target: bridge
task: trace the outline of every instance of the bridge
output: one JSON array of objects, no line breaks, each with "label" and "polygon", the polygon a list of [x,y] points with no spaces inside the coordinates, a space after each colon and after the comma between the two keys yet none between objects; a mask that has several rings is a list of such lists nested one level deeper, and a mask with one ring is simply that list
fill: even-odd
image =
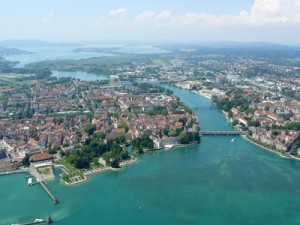
[{"label": "bridge", "polygon": [[189,107],[193,110],[207,110],[218,109],[216,107],[212,106],[192,106],[194,107]]},{"label": "bridge", "polygon": [[136,82],[143,83],[154,83],[152,84],[160,83],[164,83],[177,82],[181,82],[186,81],[181,79],[169,80],[162,80],[150,79],[148,80],[139,80]]},{"label": "bridge", "polygon": [[224,131],[218,130],[215,130],[211,131],[199,131],[199,134],[202,135],[242,135],[246,133],[243,131]]}]

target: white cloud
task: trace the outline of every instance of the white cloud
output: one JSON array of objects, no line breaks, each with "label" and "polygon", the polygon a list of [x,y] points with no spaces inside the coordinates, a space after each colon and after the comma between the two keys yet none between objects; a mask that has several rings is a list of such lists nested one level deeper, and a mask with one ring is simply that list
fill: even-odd
[{"label": "white cloud", "polygon": [[281,7],[280,0],[256,0],[251,10],[252,13],[255,14],[268,14],[277,13],[282,9]]},{"label": "white cloud", "polygon": [[133,19],[133,25],[140,26],[146,26],[151,24],[153,20],[153,19],[156,15],[155,12],[151,11],[145,11],[139,14],[135,17]]},{"label": "white cloud", "polygon": [[55,14],[53,12],[49,12],[47,16],[43,18],[42,18],[41,22],[43,23],[47,23],[48,24],[52,22],[52,19]]},{"label": "white cloud", "polygon": [[112,16],[117,16],[125,14],[128,10],[124,8],[117,8],[119,9],[111,10],[109,13],[109,15]]},{"label": "white cloud", "polygon": [[300,24],[300,0],[255,0],[253,5],[248,11],[244,10],[237,14],[223,14],[219,15],[206,13],[187,12],[183,14],[175,14],[168,10],[164,10],[160,12],[148,11],[144,11],[134,16],[126,15],[127,9],[121,8],[112,10],[105,16],[99,17],[98,22],[100,27],[106,26],[107,27],[119,26],[130,27],[141,27],[156,28],[163,27],[170,28],[199,27],[211,28],[216,27],[259,27],[269,25],[293,25]]},{"label": "white cloud", "polygon": [[231,26],[261,26],[270,24],[274,25],[279,24],[292,24],[299,23],[300,13],[300,0],[255,0],[255,1],[250,11],[242,11],[238,14],[227,14],[219,15],[204,13],[197,13],[189,12],[179,15],[174,15],[171,11],[167,10],[157,13],[150,11],[144,11],[133,18],[133,24],[139,26],[147,26],[151,25],[154,27],[163,26],[180,27],[189,26],[208,27]]},{"label": "white cloud", "polygon": [[43,24],[44,23],[48,23],[47,24],[51,23],[51,20],[48,18],[46,17],[41,20]]}]

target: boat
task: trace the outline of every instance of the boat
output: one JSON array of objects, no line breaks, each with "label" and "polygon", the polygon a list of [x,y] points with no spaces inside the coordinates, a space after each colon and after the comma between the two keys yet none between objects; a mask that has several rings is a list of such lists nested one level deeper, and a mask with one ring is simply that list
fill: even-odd
[{"label": "boat", "polygon": [[29,186],[33,185],[33,180],[30,176],[28,179],[28,184]]},{"label": "boat", "polygon": [[166,150],[167,149],[170,149],[175,145],[169,144],[164,146]]},{"label": "boat", "polygon": [[234,138],[230,141],[233,142],[234,142],[235,138]]},{"label": "boat", "polygon": [[35,221],[24,223],[13,223],[10,225],[31,225],[38,224],[47,223],[49,224],[53,222],[51,216],[49,215],[50,216],[46,219],[41,219],[37,218],[33,220]]}]

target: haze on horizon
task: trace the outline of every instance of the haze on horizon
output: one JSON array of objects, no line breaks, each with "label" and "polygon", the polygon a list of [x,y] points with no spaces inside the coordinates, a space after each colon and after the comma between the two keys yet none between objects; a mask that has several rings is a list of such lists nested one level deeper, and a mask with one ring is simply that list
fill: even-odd
[{"label": "haze on horizon", "polygon": [[93,41],[97,40],[165,41],[230,41],[253,42],[260,41],[271,42],[300,44],[300,0],[209,0],[175,0],[166,0],[162,1],[156,0],[149,1],[143,0],[75,0],[42,0],[28,0],[24,1],[12,0],[8,1],[2,0],[1,4],[0,25],[1,29],[0,40],[17,39],[37,39],[51,41]]}]

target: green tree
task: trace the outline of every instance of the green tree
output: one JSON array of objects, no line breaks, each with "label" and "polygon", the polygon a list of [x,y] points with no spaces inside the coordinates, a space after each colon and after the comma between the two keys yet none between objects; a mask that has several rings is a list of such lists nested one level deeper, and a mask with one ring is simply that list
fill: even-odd
[{"label": "green tree", "polygon": [[190,132],[187,131],[183,131],[179,134],[178,139],[179,143],[184,144],[189,144],[192,140],[193,142],[193,134]]},{"label": "green tree", "polygon": [[93,135],[96,129],[96,126],[91,124],[90,124],[83,130],[86,132],[90,135]]},{"label": "green tree", "polygon": [[150,150],[154,148],[154,144],[152,139],[151,139],[149,134],[145,133],[142,134],[142,135],[135,139],[131,141],[131,143],[134,149],[137,150],[142,149],[146,149]]},{"label": "green tree", "polygon": [[90,163],[88,158],[84,157],[79,157],[81,158],[78,158],[76,162],[75,167],[79,169],[85,169],[89,168]]},{"label": "green tree", "polygon": [[22,161],[22,165],[26,167],[29,167],[30,165],[30,160],[29,162],[30,156],[27,154],[26,154]]},{"label": "green tree", "polygon": [[119,124],[118,127],[119,128],[124,128],[125,129],[125,133],[127,133],[129,129],[127,122],[123,122]]}]

